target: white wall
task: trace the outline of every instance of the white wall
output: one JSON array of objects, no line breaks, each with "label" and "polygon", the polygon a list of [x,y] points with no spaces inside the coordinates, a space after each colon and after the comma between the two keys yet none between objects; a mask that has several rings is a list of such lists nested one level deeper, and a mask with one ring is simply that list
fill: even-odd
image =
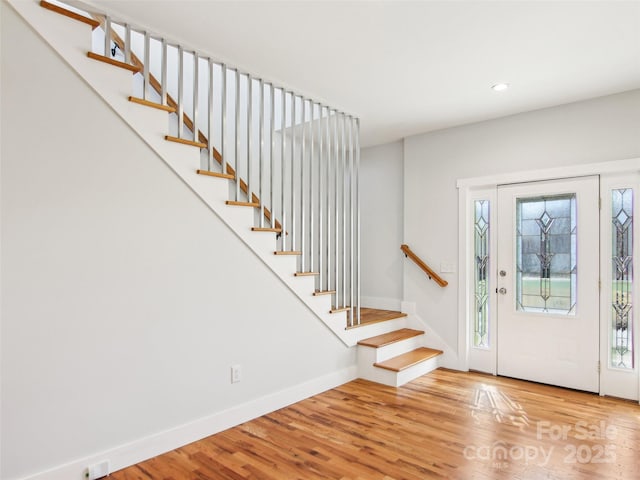
[{"label": "white wall", "polygon": [[[2,93],[1,198],[1,310],[2,426],[1,477],[7,480],[20,478],[178,426],[354,366],[356,358],[172,172],[8,6],[3,3],[1,29]],[[242,364],[243,381],[230,385],[230,365]]]},{"label": "white wall", "polygon": [[360,175],[361,207],[361,273],[362,277],[361,288],[363,305],[381,308],[399,310],[403,292],[402,287],[403,262],[404,258],[400,250],[403,238],[403,145],[401,141],[364,149],[361,152]]},{"label": "white wall", "polygon": [[[458,248],[458,204],[456,179],[533,169],[626,159],[640,156],[640,89],[624,93],[425,134],[404,139],[404,240],[428,263],[439,269],[441,262],[457,262]],[[457,344],[457,274],[444,274],[450,285],[443,290],[427,279],[419,269],[404,264],[404,300],[417,303],[417,313],[430,324],[447,343],[455,348]]]}]

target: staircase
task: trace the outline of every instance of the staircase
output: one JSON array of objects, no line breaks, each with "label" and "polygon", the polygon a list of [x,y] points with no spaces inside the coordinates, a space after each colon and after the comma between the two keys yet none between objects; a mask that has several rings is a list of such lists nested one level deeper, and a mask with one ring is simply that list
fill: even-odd
[{"label": "staircase", "polygon": [[421,346],[424,341],[424,331],[407,328],[403,328],[358,341],[358,370],[360,377],[374,382],[396,387],[404,384],[437,368],[437,357],[443,353],[442,351]]},{"label": "staircase", "polygon": [[[360,377],[390,386],[399,386],[436,368],[442,351],[426,348],[424,331],[412,328],[406,313],[360,307],[359,290],[358,119],[191,52],[192,78],[199,79],[198,68],[204,64],[208,70],[208,88],[200,86],[197,79],[191,86],[190,95],[185,95],[184,50],[176,45],[180,67],[176,86],[167,81],[169,50],[166,41],[100,14],[91,13],[59,3],[9,0],[16,10],[206,204],[346,346],[356,346]],[[151,41],[162,47],[161,65],[152,66]],[[89,40],[103,46],[102,54],[88,49]],[[204,113],[198,108],[204,95],[208,108]]]}]

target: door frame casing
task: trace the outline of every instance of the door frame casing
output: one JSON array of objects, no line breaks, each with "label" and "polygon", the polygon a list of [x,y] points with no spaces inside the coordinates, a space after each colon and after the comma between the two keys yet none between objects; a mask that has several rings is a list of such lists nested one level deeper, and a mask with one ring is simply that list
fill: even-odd
[{"label": "door frame casing", "polygon": [[[459,267],[458,290],[458,353],[460,370],[469,371],[471,350],[473,349],[471,341],[470,322],[472,313],[473,273],[473,262],[469,261],[473,258],[473,216],[472,201],[478,199],[490,199],[495,206],[496,193],[498,185],[540,181],[557,180],[594,175],[607,176],[615,174],[636,173],[640,172],[640,158],[628,159],[537,170],[517,172],[457,180],[458,196],[459,244],[458,261]],[[495,233],[490,248],[495,252]],[[495,367],[487,372],[496,374]],[[491,268],[493,276],[495,268],[493,264]],[[601,375],[606,365],[602,364]],[[491,324],[495,323],[492,318]]]}]

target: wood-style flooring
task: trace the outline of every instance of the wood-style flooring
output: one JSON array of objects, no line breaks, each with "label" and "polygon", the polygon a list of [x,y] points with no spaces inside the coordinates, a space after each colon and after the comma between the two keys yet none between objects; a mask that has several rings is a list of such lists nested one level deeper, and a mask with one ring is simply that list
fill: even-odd
[{"label": "wood-style flooring", "polygon": [[458,479],[640,479],[640,407],[637,403],[500,377],[440,369],[398,388],[388,387],[361,380],[351,382],[267,415],[111,475],[113,480],[296,479],[421,480],[435,478]]}]

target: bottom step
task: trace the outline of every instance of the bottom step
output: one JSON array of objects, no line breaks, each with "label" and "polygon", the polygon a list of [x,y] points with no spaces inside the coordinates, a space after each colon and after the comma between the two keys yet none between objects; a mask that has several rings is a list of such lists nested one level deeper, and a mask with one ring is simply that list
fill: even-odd
[{"label": "bottom step", "polygon": [[442,354],[442,350],[438,350],[422,347],[417,349],[392,358],[379,363],[375,363],[373,366],[396,372],[399,372],[420,363]]},{"label": "bottom step", "polygon": [[358,360],[359,377],[368,380],[378,383],[394,387],[399,387],[417,378],[430,372],[438,367],[439,357],[443,352],[439,350],[421,347],[385,360],[377,362],[367,362],[366,360],[369,356],[366,354],[373,348],[359,345]]}]

